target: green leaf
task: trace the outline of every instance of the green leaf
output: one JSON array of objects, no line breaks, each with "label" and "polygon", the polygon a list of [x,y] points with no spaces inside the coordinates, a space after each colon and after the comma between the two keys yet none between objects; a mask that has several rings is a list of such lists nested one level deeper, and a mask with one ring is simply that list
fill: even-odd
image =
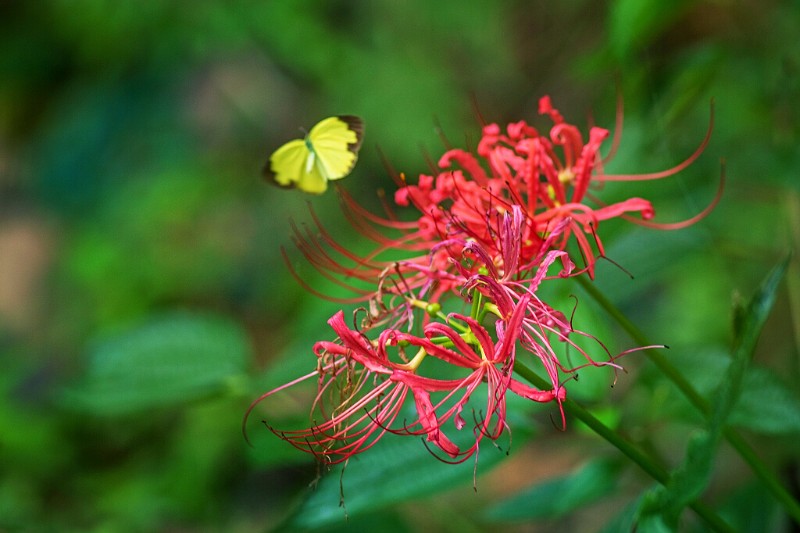
[{"label": "green leaf", "polygon": [[78,384],[62,393],[62,401],[73,408],[100,415],[115,415],[142,412],[153,408],[178,404],[225,391],[238,386],[244,378],[245,365],[250,358],[250,347],[246,334],[238,324],[222,317],[176,313],[159,317],[99,342],[90,350],[87,371]]},{"label": "green leaf", "polygon": [[555,518],[566,515],[571,511],[596,501],[614,492],[617,482],[618,464],[609,460],[596,460],[585,465],[575,472],[569,475],[552,479],[529,488],[508,499],[496,504],[487,511],[485,516],[488,520],[501,522],[514,521],[523,521],[541,518]]},{"label": "green leaf", "polygon": [[642,523],[656,523],[677,526],[680,514],[685,507],[704,492],[711,478],[714,456],[726,422],[744,388],[745,372],[755,350],[757,340],[774,303],[779,284],[788,265],[788,257],[772,270],[746,308],[736,314],[736,335],[734,346],[733,359],[727,368],[712,399],[711,415],[708,421],[707,430],[693,435],[688,444],[686,455],[681,465],[673,471],[666,485],[650,491],[645,498],[640,509],[640,519]]},{"label": "green leaf", "polygon": [[774,303],[780,283],[789,264],[790,256],[788,256],[773,269],[762,283],[758,291],[748,305],[738,318],[735,324],[736,340],[736,349],[740,349],[751,355],[754,351],[759,336]]},{"label": "green leaf", "polygon": [[709,427],[713,440],[718,440],[723,427],[744,389],[745,373],[755,351],[757,342],[766,321],[772,309],[780,283],[788,266],[789,260],[788,256],[773,269],[761,285],[753,298],[743,311],[737,312],[734,326],[736,335],[734,344],[733,359],[724,376],[717,392],[713,397],[712,412]]},{"label": "green leaf", "polygon": [[[285,530],[321,527],[325,525],[345,522],[345,517],[356,516],[407,500],[416,499],[456,486],[464,486],[472,483],[476,464],[473,458],[456,465],[439,461],[424,446],[421,438],[387,434],[370,450],[351,459],[344,468],[338,466],[325,473],[312,493],[289,517]],[[481,448],[477,469],[479,474],[485,473],[500,463],[507,455],[495,448],[489,440],[485,439]],[[514,446],[520,445],[521,431],[514,431]],[[473,438],[470,432],[464,439]],[[465,440],[456,444],[464,445]]]},{"label": "green leaf", "polygon": [[637,521],[633,530],[639,533],[673,533],[677,530],[675,524],[667,524],[662,516],[656,515],[647,515]]},{"label": "green leaf", "polygon": [[641,495],[639,498],[629,503],[616,514],[612,519],[607,522],[599,532],[600,533],[615,533],[623,531],[634,531],[636,525],[636,516],[642,497]]},{"label": "green leaf", "polygon": [[647,524],[655,530],[667,524],[674,528],[677,527],[680,514],[687,505],[701,495],[710,480],[717,440],[711,432],[701,431],[692,435],[687,446],[687,452],[682,464],[673,470],[666,486],[658,486],[646,493],[641,505],[638,524]]},{"label": "green leaf", "polygon": [[753,481],[736,490],[721,506],[721,512],[737,531],[743,533],[755,533],[784,531],[788,529],[785,523],[785,516],[781,511],[780,506],[768,491],[764,491],[763,484],[757,481]]},{"label": "green leaf", "polygon": [[657,0],[616,0],[611,7],[609,15],[609,42],[619,57],[626,57],[645,46],[658,37],[660,32],[681,15],[689,3],[685,0],[670,2],[661,2]]},{"label": "green leaf", "polygon": [[800,434],[800,398],[795,390],[780,380],[772,371],[761,368],[750,368],[744,380],[744,390],[730,415],[729,424],[745,427],[751,430],[767,434]]},{"label": "green leaf", "polygon": [[[750,365],[743,379],[742,391],[728,418],[729,424],[762,433],[775,435],[800,433],[800,397],[793,387],[784,382],[773,370],[754,365]],[[695,351],[688,350],[682,353],[671,353],[670,358],[672,363],[684,373],[693,386],[707,398],[711,400],[718,377],[724,374],[731,363],[731,356],[722,350],[712,349],[702,349]],[[669,398],[659,406],[671,415],[691,420],[695,424],[699,419],[682,396]]]}]

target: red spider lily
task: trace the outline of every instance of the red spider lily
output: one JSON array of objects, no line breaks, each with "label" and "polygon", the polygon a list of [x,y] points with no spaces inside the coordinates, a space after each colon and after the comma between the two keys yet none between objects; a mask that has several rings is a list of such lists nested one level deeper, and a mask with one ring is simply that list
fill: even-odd
[{"label": "red spider lily", "polygon": [[467,448],[450,455],[457,463],[465,460],[478,452],[481,441],[485,437],[494,440],[498,439],[508,427],[506,419],[506,394],[509,390],[518,395],[537,402],[563,401],[566,396],[566,389],[560,385],[551,390],[541,391],[523,383],[512,377],[516,354],[516,343],[521,332],[522,320],[528,307],[524,297],[508,320],[495,321],[497,341],[493,340],[489,332],[473,319],[464,315],[453,314],[449,318],[465,323],[469,329],[466,337],[473,342],[467,342],[463,334],[446,324],[434,321],[425,327],[425,334],[428,338],[439,337],[447,339],[454,349],[437,344],[426,347],[430,354],[450,364],[468,369],[470,373],[466,378],[459,380],[434,380],[417,376],[408,376],[409,382],[430,392],[434,391],[447,393],[439,403],[430,407],[432,412],[442,411],[433,421],[437,425],[425,424],[422,429],[427,433],[434,429],[440,435],[442,425],[452,417],[458,430],[467,426],[461,412],[482,382],[487,384],[486,404],[472,427],[474,443]]},{"label": "red spider lily", "polygon": [[[518,204],[532,222],[532,231],[524,243],[522,251],[523,260],[535,255],[546,237],[561,220],[569,219],[570,223],[554,245],[563,250],[573,235],[586,264],[585,270],[593,277],[596,258],[605,254],[597,229],[601,221],[619,217],[659,229],[682,228],[706,216],[717,203],[722,189],[704,211],[688,220],[674,224],[657,224],[650,222],[655,210],[649,201],[634,197],[608,206],[588,194],[590,185],[610,181],[658,179],[676,174],[694,161],[707,145],[713,125],[713,116],[706,136],[695,152],[679,165],[663,172],[637,175],[607,175],[603,173],[599,149],[610,133],[604,128],[592,127],[586,142],[576,125],[567,124],[546,95],[540,100],[539,112],[550,116],[554,123],[548,139],[524,122],[510,124],[505,135],[496,124],[486,125],[476,153],[484,160],[483,164],[471,153],[458,149],[447,151],[438,163],[444,170],[456,165],[461,169],[446,170],[435,177],[421,176],[418,184],[402,187],[394,197],[399,205],[414,205],[423,213],[419,220],[419,239],[433,239],[431,228],[444,229],[448,235],[457,234],[470,238],[491,249],[500,215]],[[598,254],[594,252],[590,239],[594,241]],[[641,219],[631,218],[637,212]],[[559,157],[556,148],[564,155]]]},{"label": "red spider lily", "polygon": [[[318,375],[318,391],[314,402],[311,428],[293,431],[282,431],[269,427],[273,432],[299,449],[313,454],[328,463],[338,463],[373,446],[386,432],[421,436],[458,463],[477,453],[482,438],[498,439],[507,427],[505,419],[505,394],[507,390],[536,402],[563,401],[567,392],[560,384],[549,391],[540,391],[512,378],[516,349],[529,299],[527,295],[522,297],[507,320],[496,320],[496,342],[488,331],[472,318],[457,314],[449,315],[448,323],[432,322],[424,326],[424,337],[385,328],[373,342],[362,333],[346,326],[343,313],[339,311],[328,322],[340,338],[335,342],[318,342],[314,349],[320,361],[317,371],[267,393],[253,403],[247,414],[264,399],[301,381]],[[463,410],[481,383],[487,383],[486,406],[473,426],[474,443],[462,451],[447,435],[445,424],[452,419],[452,429],[461,430],[468,425],[462,416]],[[428,355],[470,372],[465,378],[441,379],[420,374],[421,364]],[[410,390],[414,399],[416,419],[412,421],[398,420]],[[387,350],[398,347],[402,362],[392,361]],[[410,360],[403,355],[411,347],[417,348],[417,354]],[[434,405],[430,394],[442,396]]]},{"label": "red spider lily", "polygon": [[[389,360],[385,347],[394,343],[395,331],[388,329],[384,330],[377,341],[370,341],[361,333],[346,326],[343,312],[339,311],[327,322],[339,336],[337,342],[320,341],[316,344],[314,350],[318,358],[318,367],[316,371],[266,393],[254,402],[247,411],[244,422],[257,404],[276,393],[314,376],[318,376],[318,391],[312,407],[312,426],[304,430],[282,431],[267,426],[276,434],[302,451],[311,453],[327,463],[333,464],[345,461],[351,456],[371,448],[393,425],[406,400],[410,387],[405,378],[411,367],[408,362],[397,363]],[[454,453],[455,446],[431,431],[428,437],[446,452]],[[432,413],[424,413],[424,419],[429,423]]]},{"label": "red spider lily", "polygon": [[[719,200],[724,182],[707,208],[688,220],[671,224],[653,223],[654,209],[648,199],[632,198],[608,205],[589,193],[590,188],[605,181],[652,180],[674,175],[692,163],[706,147],[713,125],[713,113],[706,136],[693,154],[677,166],[662,172],[636,175],[607,175],[598,151],[610,132],[598,127],[591,128],[586,142],[577,126],[568,124],[546,96],[540,99],[539,112],[550,117],[554,124],[546,137],[523,121],[510,124],[504,133],[496,123],[485,126],[475,154],[459,149],[450,149],[439,159],[438,166],[443,170],[435,175],[421,175],[416,185],[403,182],[393,198],[398,206],[414,206],[421,215],[414,221],[400,221],[387,204],[383,217],[367,211],[340,188],[344,213],[356,229],[377,244],[377,249],[365,256],[359,256],[337,242],[325,229],[312,211],[315,228],[302,230],[294,226],[295,242],[309,263],[329,280],[352,291],[353,298],[328,298],[348,304],[376,299],[374,287],[380,284],[380,298],[404,291],[426,289],[428,301],[437,301],[446,293],[459,290],[457,281],[452,278],[452,258],[460,255],[459,243],[466,240],[478,243],[498,259],[502,253],[498,239],[504,214],[519,206],[529,222],[520,248],[520,264],[527,264],[541,255],[543,246],[564,250],[573,238],[585,264],[570,275],[586,272],[593,277],[596,258],[606,256],[598,231],[600,222],[613,218],[622,218],[644,226],[661,229],[676,229],[688,226],[706,216]],[[309,291],[322,296],[317,289],[296,276]],[[617,129],[622,130],[620,110]]]},{"label": "red spider lily", "polygon": [[[509,391],[536,402],[563,401],[565,397],[564,377],[585,366],[617,365],[608,350],[597,341],[609,360],[598,362],[569,338],[571,334],[594,338],[573,328],[563,313],[554,310],[539,299],[536,293],[550,266],[560,259],[563,266],[561,277],[569,276],[574,266],[564,251],[543,249],[529,264],[520,265],[520,252],[527,221],[521,209],[517,206],[505,214],[498,239],[503,253],[499,263],[476,241],[461,241],[462,253],[471,257],[468,262],[453,262],[456,272],[453,276],[464,290],[482,299],[482,306],[496,315],[494,338],[475,318],[456,313],[424,325],[421,337],[385,324],[377,339],[369,341],[366,332],[348,328],[341,310],[328,321],[339,338],[334,342],[318,342],[314,349],[319,359],[318,370],[301,379],[319,376],[318,390],[314,404],[311,427],[297,431],[273,431],[296,447],[332,463],[340,462],[373,446],[386,432],[422,436],[456,463],[476,454],[483,438],[498,439],[507,428],[505,394]],[[540,391],[513,378],[518,341],[540,363],[552,384],[552,390]],[[473,443],[464,449],[459,448],[448,433],[468,426],[461,413],[482,383],[487,385],[486,405],[474,419],[472,427]],[[422,363],[429,356],[469,372],[464,378],[443,379],[422,374]],[[576,349],[588,362],[576,368],[564,367],[551,343],[552,337]],[[417,413],[411,422],[401,417],[410,390]],[[569,221],[565,221],[549,237],[555,240]],[[287,387],[293,383],[265,394],[254,404]],[[420,302],[410,293],[405,295],[408,302]],[[417,350],[413,357],[406,357],[406,351]],[[390,349],[398,351],[395,357],[390,357]],[[398,325],[411,319],[399,318]],[[440,397],[434,404],[432,393]]]},{"label": "red spider lily", "polygon": [[[650,202],[638,197],[607,205],[590,195],[590,186],[601,182],[669,177],[687,166],[705,149],[712,127],[695,153],[678,166],[664,172],[639,175],[604,175],[599,149],[610,132],[593,126],[586,142],[577,127],[567,123],[545,96],[538,109],[555,123],[546,137],[524,122],[511,123],[504,132],[495,123],[486,126],[475,154],[459,149],[446,151],[437,164],[443,170],[434,176],[422,175],[416,185],[402,183],[394,198],[396,204],[418,208],[418,220],[401,222],[387,205],[385,216],[371,214],[340,189],[344,210],[353,226],[377,245],[373,252],[362,257],[334,240],[312,211],[313,228],[292,226],[295,243],[309,263],[327,279],[354,292],[354,297],[334,299],[343,303],[368,302],[361,325],[349,328],[341,310],[327,321],[338,337],[335,341],[316,342],[317,370],[263,395],[250,406],[244,420],[259,402],[293,385],[317,376],[317,387],[309,428],[287,431],[268,428],[296,447],[334,464],[372,447],[386,433],[422,436],[432,451],[441,450],[447,462],[460,462],[476,454],[484,438],[496,441],[507,429],[505,394],[509,391],[536,402],[565,401],[565,383],[586,365],[619,368],[616,359],[639,348],[613,355],[596,337],[573,328],[571,320],[538,297],[539,287],[546,279],[570,277],[585,272],[593,278],[595,261],[605,253],[598,231],[600,221],[619,217],[651,227],[673,229],[691,224],[706,215],[719,199],[720,191],[709,207],[692,219],[674,224],[653,224],[654,209]],[[513,378],[516,364],[541,365],[551,389],[540,391]],[[423,362],[428,356],[445,363],[461,377],[428,374]],[[565,366],[552,341],[562,350],[574,351],[585,361],[577,366]],[[442,311],[449,301],[472,306],[470,315]],[[585,264],[580,269],[566,250],[573,238]],[[471,428],[471,443],[460,448],[454,433]],[[589,339],[603,357],[592,356],[574,337]],[[485,383],[486,404],[475,396]],[[472,425],[463,416],[464,410],[473,409]],[[314,295],[321,292],[296,277]],[[494,320],[491,333],[485,326]]]},{"label": "red spider lily", "polygon": [[[527,220],[519,206],[514,206],[511,213],[504,215],[503,231],[499,237],[502,250],[502,269],[498,269],[490,253],[474,241],[465,243],[464,249],[472,254],[481,265],[476,274],[471,273],[475,268],[463,269],[462,274],[467,276],[462,285],[467,290],[476,290],[487,297],[500,317],[509,317],[521,304],[527,308],[522,319],[519,337],[522,344],[542,365],[554,388],[558,388],[563,379],[563,374],[572,374],[587,366],[610,366],[616,369],[620,368],[614,361],[625,354],[646,348],[636,348],[615,356],[597,339],[590,334],[574,329],[570,322],[562,312],[554,310],[537,296],[539,285],[547,277],[548,269],[558,260],[562,260],[562,267],[558,277],[569,277],[575,267],[564,251],[554,250],[545,241],[538,256],[528,264],[520,265],[520,253]],[[584,357],[587,362],[575,367],[567,367],[562,364],[550,341],[550,337],[556,338]],[[573,334],[590,339],[599,347],[609,360],[597,361],[569,335]],[[557,239],[569,224],[570,220],[565,218],[547,239]]]}]

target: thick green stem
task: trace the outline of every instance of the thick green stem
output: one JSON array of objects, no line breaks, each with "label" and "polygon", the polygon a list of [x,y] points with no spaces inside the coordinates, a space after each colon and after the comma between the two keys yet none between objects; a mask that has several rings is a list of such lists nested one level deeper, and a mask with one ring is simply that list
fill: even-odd
[{"label": "thick green stem", "polygon": [[[800,524],[800,505],[784,487],[773,471],[762,462],[752,448],[741,436],[736,430],[729,426],[724,428],[723,434],[731,445],[750,466],[754,472],[794,520]],[[709,404],[682,374],[659,352],[655,350],[645,350],[645,354],[667,378],[671,380],[693,405],[707,418],[711,416],[711,409]],[[612,316],[637,344],[644,346],[652,345],[641,331],[609,300],[597,288],[593,283],[581,276],[577,280],[586,291],[608,314]]]},{"label": "thick green stem", "polygon": [[[669,480],[669,473],[660,463],[604,424],[584,408],[570,399],[565,399],[562,404],[566,412],[576,417],[638,465],[655,480],[663,485]],[[735,530],[723,520],[709,507],[702,502],[695,500],[688,505],[714,530],[722,532],[734,532]],[[550,388],[550,384],[518,361],[515,364],[515,371],[535,386],[543,390]]]}]

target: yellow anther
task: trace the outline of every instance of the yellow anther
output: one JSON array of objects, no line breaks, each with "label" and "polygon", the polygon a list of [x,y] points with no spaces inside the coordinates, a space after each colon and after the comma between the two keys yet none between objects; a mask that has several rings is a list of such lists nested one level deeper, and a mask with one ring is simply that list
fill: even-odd
[{"label": "yellow anther", "polygon": [[575,176],[571,169],[567,168],[560,171],[558,175],[558,179],[560,183],[570,183],[574,180]]}]

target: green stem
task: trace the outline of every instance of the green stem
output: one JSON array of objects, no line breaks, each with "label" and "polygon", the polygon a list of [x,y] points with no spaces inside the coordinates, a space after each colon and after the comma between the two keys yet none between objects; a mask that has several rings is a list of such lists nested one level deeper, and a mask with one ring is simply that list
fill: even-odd
[{"label": "green stem", "polygon": [[[575,402],[569,399],[565,399],[562,404],[565,411],[582,421],[596,433],[618,449],[639,466],[654,479],[663,485],[667,483],[670,476],[668,471],[660,464],[650,456],[604,424],[587,410]],[[723,520],[709,507],[702,502],[695,500],[688,505],[715,531],[726,532],[734,532],[735,530]],[[514,369],[523,377],[537,387],[543,390],[551,388],[550,384],[521,363],[517,361]]]},{"label": "green stem", "polygon": [[471,310],[470,317],[475,320],[479,320],[482,311],[483,311],[484,304],[483,306],[484,299],[483,295],[480,291],[472,289],[472,305]]},{"label": "green stem", "polygon": [[[723,429],[723,434],[728,441],[761,480],[786,511],[796,522],[800,523],[800,505],[784,487],[773,471],[768,468],[759,458],[753,449],[734,428],[728,426]],[[682,374],[659,352],[655,350],[645,350],[645,354],[665,376],[669,378],[696,408],[707,418],[711,416],[711,409],[709,404]],[[599,290],[592,282],[582,277],[576,279],[584,289],[606,312],[612,316],[637,344],[644,346],[652,345],[640,329],[636,326],[607,298]]]}]

